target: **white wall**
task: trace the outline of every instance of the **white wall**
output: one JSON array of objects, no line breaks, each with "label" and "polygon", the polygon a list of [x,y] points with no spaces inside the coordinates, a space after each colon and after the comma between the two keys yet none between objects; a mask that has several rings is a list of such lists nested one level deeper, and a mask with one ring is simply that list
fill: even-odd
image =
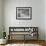
[{"label": "white wall", "polygon": [[46,39],[46,0],[45,1],[45,41]]},{"label": "white wall", "polygon": [[2,32],[2,0],[0,0],[0,39],[2,36],[1,37]]},{"label": "white wall", "polygon": [[2,0],[0,0],[0,29],[1,27],[2,23],[1,19],[2,21]]},{"label": "white wall", "polygon": [[44,7],[45,3],[44,5],[44,0],[33,0],[33,6],[32,4],[33,8],[32,7],[33,11],[33,15],[32,24],[34,26],[35,25],[39,27],[39,36],[40,34],[39,38],[41,39],[45,39],[45,5]]},{"label": "white wall", "polygon": [[[5,0],[4,3],[4,20],[5,32],[6,30],[8,36],[9,32],[9,27],[11,26],[15,27],[13,26],[17,27],[15,26],[34,26],[39,27],[39,38],[41,39],[45,39],[45,18],[44,20],[45,16],[45,14],[44,10],[45,12],[44,7],[45,9],[44,4],[44,0]],[[32,20],[16,20],[16,7],[32,7]]]}]

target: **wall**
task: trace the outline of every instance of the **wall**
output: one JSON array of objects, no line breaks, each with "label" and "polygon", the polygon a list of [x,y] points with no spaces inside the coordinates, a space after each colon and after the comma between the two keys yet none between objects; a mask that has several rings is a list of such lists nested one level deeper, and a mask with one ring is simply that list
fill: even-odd
[{"label": "wall", "polygon": [[35,25],[39,27],[39,36],[40,34],[39,38],[41,39],[45,39],[45,5],[44,0],[34,0],[33,3],[33,16],[32,25]]},{"label": "wall", "polygon": [[2,0],[0,0],[0,39],[2,36]]},{"label": "wall", "polygon": [[[9,32],[9,27],[11,26],[15,27],[13,26],[17,27],[15,26],[32,26],[33,27],[34,26],[39,27],[39,39],[45,39],[45,18],[44,20],[45,16],[44,14],[45,14],[44,10],[45,12],[44,7],[45,9],[44,4],[44,0],[4,0],[4,20],[5,32],[6,30],[8,36]],[[16,20],[16,7],[32,7],[32,20]]]},{"label": "wall", "polygon": [[45,1],[45,41],[46,39],[46,0]]}]

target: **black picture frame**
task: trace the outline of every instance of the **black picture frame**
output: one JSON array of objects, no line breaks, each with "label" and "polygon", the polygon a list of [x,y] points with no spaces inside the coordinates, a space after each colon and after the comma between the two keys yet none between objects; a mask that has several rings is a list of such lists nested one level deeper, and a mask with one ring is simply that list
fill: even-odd
[{"label": "black picture frame", "polygon": [[31,20],[32,18],[32,7],[16,7],[16,19],[21,20]]}]

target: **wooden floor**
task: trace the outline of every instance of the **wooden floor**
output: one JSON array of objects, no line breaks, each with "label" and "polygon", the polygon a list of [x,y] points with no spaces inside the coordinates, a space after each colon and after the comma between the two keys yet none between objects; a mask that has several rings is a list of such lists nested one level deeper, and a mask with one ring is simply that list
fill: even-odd
[{"label": "wooden floor", "polygon": [[22,43],[27,44],[38,44],[44,46],[46,46],[46,42],[43,40],[8,40],[7,44],[3,45],[0,45],[0,46],[4,46],[8,44],[21,44],[19,43],[24,44]]},{"label": "wooden floor", "polygon": [[43,40],[11,40],[7,43],[19,43],[30,44],[39,44],[43,46],[46,46],[46,42]]}]

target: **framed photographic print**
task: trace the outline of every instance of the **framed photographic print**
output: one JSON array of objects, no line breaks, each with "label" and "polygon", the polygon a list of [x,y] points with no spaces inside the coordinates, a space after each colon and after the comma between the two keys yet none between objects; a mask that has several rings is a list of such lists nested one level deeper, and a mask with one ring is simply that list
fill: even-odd
[{"label": "framed photographic print", "polygon": [[32,19],[32,7],[16,7],[16,19],[21,20],[28,20]]}]

